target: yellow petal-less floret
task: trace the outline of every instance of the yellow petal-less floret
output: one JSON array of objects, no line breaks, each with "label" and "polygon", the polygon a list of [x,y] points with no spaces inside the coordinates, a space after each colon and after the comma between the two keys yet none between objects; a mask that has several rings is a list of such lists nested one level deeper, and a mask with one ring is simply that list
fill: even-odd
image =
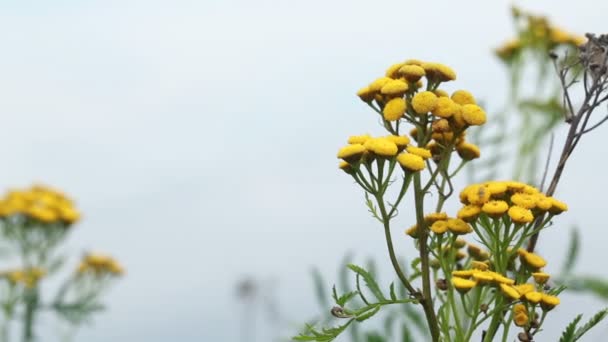
[{"label": "yellow petal-less floret", "polygon": [[405,65],[400,68],[399,70],[399,74],[404,77],[404,78],[410,82],[416,82],[425,75],[425,70],[421,67],[417,65],[416,65],[408,64],[410,65]]},{"label": "yellow petal-less floret", "polygon": [[486,271],[490,268],[489,267],[488,263],[474,260],[474,261],[471,262],[471,266],[473,270],[474,269],[482,271]]},{"label": "yellow petal-less floret", "polygon": [[424,91],[416,94],[412,99],[412,106],[416,113],[420,114],[424,114],[432,111],[436,108],[438,99],[434,93],[430,91]]},{"label": "yellow petal-less floret", "polygon": [[447,91],[440,89],[436,89],[433,91],[437,96],[438,97],[448,97],[449,99],[449,93],[448,95]]},{"label": "yellow petal-less floret", "polygon": [[427,159],[432,157],[431,151],[425,148],[413,146],[409,146],[406,148],[407,152],[408,152],[412,154],[417,155],[424,159]]},{"label": "yellow petal-less floret", "polygon": [[560,299],[556,296],[545,294],[542,295],[541,303],[541,307],[545,310],[547,311],[552,309],[556,306],[560,304]]},{"label": "yellow petal-less floret", "polygon": [[360,160],[364,153],[365,153],[366,149],[363,144],[352,144],[342,147],[338,152],[337,157],[344,160],[349,163],[355,163]]},{"label": "yellow petal-less floret", "polygon": [[515,314],[514,313],[513,321],[515,325],[519,327],[523,327],[527,325],[529,320],[529,316],[528,316],[527,312],[520,312]]},{"label": "yellow petal-less floret", "polygon": [[478,146],[474,144],[466,142],[463,142],[456,147],[456,150],[459,156],[464,160],[471,160],[476,159],[480,157],[480,150]]},{"label": "yellow petal-less floret", "polygon": [[473,231],[470,225],[466,222],[460,219],[455,218],[457,219],[451,219],[447,220],[448,228],[453,234],[460,235],[467,234]]},{"label": "yellow petal-less floret", "polygon": [[512,285],[502,284],[502,282],[499,286],[502,293],[505,297],[511,300],[516,300],[520,299],[521,295]]},{"label": "yellow petal-less floret", "polygon": [[509,208],[508,213],[509,216],[513,222],[521,224],[528,223],[532,222],[534,219],[532,212],[528,209],[521,207],[515,205]]},{"label": "yellow petal-less floret", "polygon": [[523,263],[535,269],[539,269],[545,266],[546,266],[547,262],[541,257],[538,255],[534,253],[526,252],[520,259]]},{"label": "yellow petal-less floret", "polygon": [[400,63],[397,63],[390,66],[386,71],[385,76],[393,79],[398,78],[400,68],[406,64],[403,62]]},{"label": "yellow petal-less floret", "polygon": [[340,161],[339,165],[339,169],[340,169],[347,173],[347,174],[351,174],[353,170],[352,166],[349,163],[345,161]]},{"label": "yellow petal-less floret", "polygon": [[491,193],[488,191],[486,186],[481,184],[476,184],[470,188],[467,192],[467,197],[468,203],[480,206],[487,202],[491,199]]},{"label": "yellow petal-less floret", "polygon": [[408,84],[405,82],[401,80],[397,79],[398,80],[392,80],[388,82],[381,88],[381,92],[383,95],[396,96],[401,96],[407,92],[408,88]]},{"label": "yellow petal-less floret", "polygon": [[466,222],[471,222],[475,220],[479,215],[481,211],[480,207],[476,205],[466,205],[459,210],[457,214],[457,218],[464,220]]},{"label": "yellow petal-less floret", "polygon": [[467,279],[471,278],[474,273],[475,273],[475,270],[470,269],[468,270],[456,270],[452,272],[452,276],[454,277],[458,277]]},{"label": "yellow petal-less floret", "polygon": [[374,93],[379,93],[383,86],[387,83],[391,81],[392,81],[392,79],[388,77],[381,77],[377,79],[369,85],[369,90]]},{"label": "yellow petal-less floret", "polygon": [[533,284],[525,283],[523,284],[516,285],[513,287],[517,290],[519,294],[523,296],[524,295],[535,290],[535,288]]},{"label": "yellow petal-less floret", "polygon": [[551,209],[549,209],[549,212],[553,214],[559,214],[563,212],[568,210],[568,206],[565,203],[551,197],[552,205]]},{"label": "yellow petal-less floret", "polygon": [[372,91],[369,86],[368,86],[361,88],[357,93],[357,95],[362,101],[370,103],[374,98],[375,92]]},{"label": "yellow petal-less floret", "polygon": [[460,106],[453,101],[453,100],[448,97],[437,95],[438,97],[435,108],[432,112],[432,114],[438,117],[446,118],[450,118],[456,113],[460,111]]},{"label": "yellow petal-less floret", "polygon": [[530,303],[537,304],[541,301],[542,297],[542,293],[535,291],[530,291],[532,292],[527,292],[524,296],[525,300]]},{"label": "yellow petal-less floret", "polygon": [[390,121],[396,121],[400,119],[404,114],[407,108],[407,104],[404,98],[393,98],[386,104],[383,110],[383,116],[385,120]]},{"label": "yellow petal-less floret", "polygon": [[481,107],[474,104],[467,104],[462,106],[462,115],[465,122],[470,125],[474,126],[483,125],[486,121],[486,114]]},{"label": "yellow petal-less floret", "polygon": [[447,213],[443,212],[434,212],[436,213],[432,213],[425,215],[424,219],[427,223],[431,224],[437,221],[443,220],[447,220],[449,218],[448,217]]},{"label": "yellow petal-less floret", "polygon": [[414,225],[406,229],[405,234],[408,235],[413,238],[416,239],[418,238],[418,229],[417,225]]},{"label": "yellow petal-less floret", "polygon": [[476,103],[475,99],[471,93],[465,90],[457,90],[452,94],[451,99],[456,103],[462,105],[472,104],[476,104]]},{"label": "yellow petal-less floret", "polygon": [[448,229],[448,226],[447,221],[441,220],[435,222],[430,226],[430,230],[434,232],[436,234],[441,234],[445,233]]},{"label": "yellow petal-less floret", "polygon": [[397,145],[392,141],[386,138],[378,137],[380,138],[374,138],[367,140],[365,144],[363,145],[367,151],[372,153],[378,156],[385,157],[391,157],[397,155],[398,151]]},{"label": "yellow petal-less floret", "polygon": [[538,198],[533,195],[531,195],[523,193],[516,193],[511,196],[511,201],[513,204],[523,208],[530,209],[534,209],[532,208],[536,207],[537,199]]},{"label": "yellow petal-less floret", "polygon": [[452,277],[451,281],[454,288],[461,293],[464,294],[466,293],[474,287],[476,286],[476,282],[474,281],[458,277]]},{"label": "yellow petal-less floret", "polygon": [[347,141],[348,144],[363,144],[368,140],[372,138],[371,135],[367,134],[363,134],[365,135],[351,136],[349,137]]},{"label": "yellow petal-less floret", "polygon": [[417,155],[409,153],[402,153],[397,156],[397,160],[403,169],[411,171],[422,171],[425,167],[425,163],[423,158]]},{"label": "yellow petal-less floret", "polygon": [[542,272],[533,272],[532,275],[536,283],[541,285],[546,283],[550,277],[550,275],[546,273]]},{"label": "yellow petal-less floret", "polygon": [[390,140],[396,144],[399,150],[400,151],[401,151],[406,148],[410,141],[409,137],[405,136],[390,135],[385,137]]},{"label": "yellow petal-less floret", "polygon": [[491,216],[496,217],[502,216],[504,213],[508,211],[509,207],[509,206],[505,201],[499,200],[491,200],[491,201],[484,203],[481,210],[485,213]]}]

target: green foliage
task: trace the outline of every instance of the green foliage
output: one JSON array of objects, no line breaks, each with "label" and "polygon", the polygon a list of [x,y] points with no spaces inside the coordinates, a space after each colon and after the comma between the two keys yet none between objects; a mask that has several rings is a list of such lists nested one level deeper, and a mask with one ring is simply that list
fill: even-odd
[{"label": "green foliage", "polygon": [[578,324],[582,318],[582,315],[578,315],[566,328],[562,334],[559,342],[572,342],[577,341],[587,332],[597,324],[603,320],[608,314],[608,307],[598,312],[586,323],[582,326],[577,328]]}]

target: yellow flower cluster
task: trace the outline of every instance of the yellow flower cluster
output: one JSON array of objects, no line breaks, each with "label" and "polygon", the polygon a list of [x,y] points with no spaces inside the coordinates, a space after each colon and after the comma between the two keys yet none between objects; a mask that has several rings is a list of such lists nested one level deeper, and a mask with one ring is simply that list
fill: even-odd
[{"label": "yellow flower cluster", "polygon": [[373,137],[369,135],[349,136],[348,144],[340,149],[337,154],[338,158],[343,159],[339,166],[345,172],[350,173],[360,162],[371,162],[378,158],[393,159],[395,156],[397,161],[404,170],[411,172],[419,171],[425,168],[425,160],[432,156],[430,150],[409,145],[410,139],[406,136],[402,136],[390,135],[382,137]]},{"label": "yellow flower cluster", "polygon": [[[433,233],[440,235],[448,231],[455,235],[462,235],[467,234],[473,231],[470,225],[466,222],[457,218],[450,218],[447,214],[442,212],[443,213],[433,213],[425,216],[425,222]],[[418,225],[414,225],[404,232],[414,238],[418,238]],[[464,243],[459,247],[464,247]]]},{"label": "yellow flower cluster", "polygon": [[[477,268],[453,271],[452,274],[452,286],[461,293],[466,293],[473,288],[477,286],[492,286],[498,288],[503,296],[509,300],[519,300],[530,305],[540,304],[543,309],[549,310],[559,304],[559,298],[555,296],[543,292],[542,283],[537,281],[537,284],[524,283],[516,285],[515,280],[507,277],[499,273],[489,270],[484,267],[478,267],[481,265],[487,265],[487,263],[476,263]],[[545,282],[548,275],[543,273],[546,277],[542,276]]]},{"label": "yellow flower cluster", "polygon": [[83,259],[79,265],[77,271],[78,274],[82,275],[90,273],[98,276],[107,274],[108,275],[119,276],[125,273],[124,269],[120,263],[115,259],[110,256],[104,254],[98,253],[89,253],[83,257]]},{"label": "yellow flower cluster", "polygon": [[0,273],[0,277],[7,279],[9,283],[13,285],[20,284],[27,288],[31,288],[35,287],[38,283],[40,279],[46,275],[46,270],[36,267],[32,267],[32,268],[20,270],[14,270],[2,272]]},{"label": "yellow flower cluster", "polygon": [[561,45],[566,46],[579,46],[587,42],[585,37],[567,32],[560,28],[553,25],[544,17],[526,13],[518,9],[514,9],[514,15],[518,23],[522,25],[517,38],[511,39],[506,42],[495,50],[496,55],[502,60],[506,62],[510,62],[522,51],[528,49],[547,53],[552,50]]},{"label": "yellow flower cluster", "polygon": [[75,208],[73,203],[67,196],[60,192],[45,186],[36,185],[24,190],[15,190],[7,192],[4,197],[0,199],[0,218],[5,218],[19,214],[41,223],[50,223],[61,222],[65,224],[70,225],[79,220],[80,214]]},{"label": "yellow flower cluster", "polygon": [[464,205],[458,212],[457,217],[467,222],[472,222],[476,220],[479,215],[483,214],[495,218],[499,218],[506,215],[513,222],[517,224],[524,224],[532,222],[538,216],[547,213],[554,215],[559,214],[567,210],[566,204],[552,197],[546,196],[534,187],[523,183],[512,181],[492,181],[483,183],[470,185],[464,188],[460,194],[460,200]]}]

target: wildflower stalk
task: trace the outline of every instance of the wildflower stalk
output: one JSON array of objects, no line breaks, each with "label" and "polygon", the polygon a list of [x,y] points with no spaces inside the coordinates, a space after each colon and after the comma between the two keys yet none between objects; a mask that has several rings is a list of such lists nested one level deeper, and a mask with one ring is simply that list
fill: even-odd
[{"label": "wildflower stalk", "polygon": [[26,303],[23,320],[23,342],[30,342],[34,340],[34,325],[36,310],[37,310],[39,297],[38,289],[35,285],[35,287],[26,290],[25,299],[24,297]]},{"label": "wildflower stalk", "polygon": [[419,236],[419,242],[421,266],[422,278],[422,298],[421,303],[423,307],[433,342],[439,340],[439,329],[436,314],[433,307],[433,303],[431,291],[431,285],[429,259],[429,254],[427,242],[428,238],[428,228],[426,225],[424,218],[424,196],[425,194],[422,189],[419,173],[414,174],[414,187],[416,214]]}]

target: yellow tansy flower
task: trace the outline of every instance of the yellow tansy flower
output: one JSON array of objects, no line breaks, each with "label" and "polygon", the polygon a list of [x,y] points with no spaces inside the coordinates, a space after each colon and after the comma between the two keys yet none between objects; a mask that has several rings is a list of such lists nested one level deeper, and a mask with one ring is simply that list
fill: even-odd
[{"label": "yellow tansy flower", "polygon": [[481,211],[481,207],[474,205],[466,205],[459,210],[457,214],[457,218],[464,220],[466,222],[471,222],[475,220],[479,215]]},{"label": "yellow tansy flower", "polygon": [[437,96],[438,97],[448,97],[449,99],[449,94],[444,90],[440,89],[436,89],[433,91]]},{"label": "yellow tansy flower", "polygon": [[545,294],[543,294],[541,300],[541,306],[544,310],[548,310],[547,311],[552,309],[556,306],[560,304],[560,299],[556,296]]},{"label": "yellow tansy flower", "polygon": [[416,113],[420,114],[424,114],[432,111],[436,108],[438,99],[436,95],[432,92],[428,91],[424,91],[416,94],[412,99],[412,106],[416,112]]},{"label": "yellow tansy flower", "polygon": [[536,205],[537,199],[538,198],[533,195],[522,193],[516,193],[511,196],[511,202],[516,205],[523,208],[530,209],[534,208]]},{"label": "yellow tansy flower", "polygon": [[500,286],[501,291],[506,298],[513,300],[518,300],[521,296],[520,294],[513,286],[501,283],[499,286]]},{"label": "yellow tansy flower", "polygon": [[456,147],[456,150],[459,156],[464,160],[471,160],[476,159],[480,157],[480,151],[479,147],[474,144],[466,142],[463,142]]},{"label": "yellow tansy flower", "polygon": [[483,125],[486,121],[486,113],[478,106],[474,104],[467,104],[462,106],[462,116],[464,120],[467,124],[475,126],[479,125]]},{"label": "yellow tansy flower", "polygon": [[392,79],[388,77],[381,77],[377,79],[369,85],[369,91],[376,93],[380,92],[380,91],[385,84],[391,81],[392,81]]},{"label": "yellow tansy flower", "polygon": [[532,222],[534,219],[532,212],[528,209],[522,207],[516,206],[512,206],[508,211],[509,216],[513,222],[522,224]]},{"label": "yellow tansy flower", "polygon": [[481,210],[485,213],[491,216],[498,217],[502,215],[509,210],[509,206],[508,205],[505,201],[499,200],[491,200],[491,201],[484,203]]},{"label": "yellow tansy flower", "polygon": [[401,67],[405,65],[404,61],[400,63],[397,63],[390,66],[386,71],[385,76],[391,78],[395,79],[396,78],[399,76],[399,71]]},{"label": "yellow tansy flower", "polygon": [[385,120],[390,121],[396,121],[400,119],[404,114],[406,110],[407,106],[405,99],[401,98],[393,98],[386,104],[383,110],[383,116]]},{"label": "yellow tansy flower", "polygon": [[542,272],[533,272],[532,275],[536,283],[541,284],[541,285],[546,283],[550,277],[550,275],[546,273]]},{"label": "yellow tansy flower", "polygon": [[431,152],[428,149],[414,146],[408,146],[406,149],[409,153],[420,156],[421,158],[426,159],[431,158],[432,156]]},{"label": "yellow tansy flower", "polygon": [[429,223],[430,224],[437,221],[442,220],[446,220],[449,218],[448,217],[447,213],[443,212],[434,212],[436,213],[431,213],[426,215],[424,218],[425,222]]},{"label": "yellow tansy flower", "polygon": [[410,82],[417,82],[422,77],[425,75],[425,70],[421,67],[417,65],[409,64],[410,65],[405,65],[400,68],[399,70],[399,74],[404,77],[404,78]]},{"label": "yellow tansy flower", "polygon": [[532,292],[527,292],[524,296],[525,300],[529,302],[530,303],[537,304],[541,301],[542,297],[542,293],[535,291],[530,291]]},{"label": "yellow tansy flower", "polygon": [[456,103],[462,105],[472,104],[476,104],[476,103],[475,99],[471,93],[465,90],[457,90],[452,94],[451,99]]},{"label": "yellow tansy flower", "polygon": [[423,158],[417,155],[409,153],[402,153],[397,156],[397,160],[404,170],[405,169],[411,171],[419,171],[425,169],[425,163]]},{"label": "yellow tansy flower", "polygon": [[361,144],[352,144],[342,147],[338,152],[337,157],[343,159],[349,163],[355,163],[359,161],[367,149]]},{"label": "yellow tansy flower", "polygon": [[402,96],[408,89],[408,84],[405,82],[401,80],[392,80],[388,82],[381,88],[381,93],[385,95],[394,96]]},{"label": "yellow tansy flower", "polygon": [[466,293],[474,287],[476,286],[476,282],[474,281],[458,277],[452,277],[451,282],[455,289],[461,293],[464,294]]},{"label": "yellow tansy flower", "polygon": [[435,107],[433,111],[431,111],[434,116],[445,118],[449,118],[456,113],[460,111],[460,106],[453,101],[453,100],[448,97],[437,95],[438,97]]},{"label": "yellow tansy flower", "polygon": [[398,148],[396,144],[392,141],[386,138],[378,137],[380,138],[374,138],[370,139],[363,145],[367,151],[374,153],[376,155],[383,157],[390,157],[395,156],[398,152]]},{"label": "yellow tansy flower", "polygon": [[405,231],[406,234],[413,238],[417,239],[418,237],[418,229],[417,225],[413,225]]},{"label": "yellow tansy flower", "polygon": [[469,189],[467,193],[467,198],[469,203],[477,205],[482,205],[490,200],[491,194],[487,189],[486,185],[475,185]]},{"label": "yellow tansy flower", "polygon": [[522,257],[520,257],[521,261],[532,268],[539,269],[545,266],[546,266],[547,262],[541,257],[538,254],[526,252]]},{"label": "yellow tansy flower", "polygon": [[469,224],[464,221],[460,219],[449,219],[448,221],[447,219],[448,228],[452,233],[458,235],[467,234],[473,231]]},{"label": "yellow tansy flower", "polygon": [[471,262],[471,266],[474,270],[475,269],[482,271],[487,271],[489,267],[487,263],[486,262],[476,261],[475,260]]},{"label": "yellow tansy flower", "polygon": [[357,95],[362,101],[367,102],[371,102],[374,98],[375,92],[372,91],[369,86],[368,86],[361,88],[357,93]]},{"label": "yellow tansy flower", "polygon": [[441,234],[445,233],[448,229],[448,226],[447,221],[441,220],[440,221],[436,221],[430,226],[430,230],[434,232],[436,234]]},{"label": "yellow tansy flower", "polygon": [[399,151],[401,151],[406,148],[410,141],[409,137],[405,136],[402,136],[390,135],[385,137],[397,145]]},{"label": "yellow tansy flower", "polygon": [[465,278],[467,279],[471,277],[475,271],[473,270],[457,270],[452,272],[452,276],[455,277]]},{"label": "yellow tansy flower", "polygon": [[363,134],[365,135],[351,136],[349,137],[347,141],[348,144],[363,144],[368,140],[372,138],[369,134]]},{"label": "yellow tansy flower", "polygon": [[519,312],[514,315],[514,324],[519,327],[523,327],[527,325],[528,323],[529,318],[527,312]]},{"label": "yellow tansy flower", "polygon": [[553,214],[559,214],[563,212],[568,210],[568,208],[566,204],[565,203],[551,197],[552,205],[551,209],[549,209],[549,212]]}]

